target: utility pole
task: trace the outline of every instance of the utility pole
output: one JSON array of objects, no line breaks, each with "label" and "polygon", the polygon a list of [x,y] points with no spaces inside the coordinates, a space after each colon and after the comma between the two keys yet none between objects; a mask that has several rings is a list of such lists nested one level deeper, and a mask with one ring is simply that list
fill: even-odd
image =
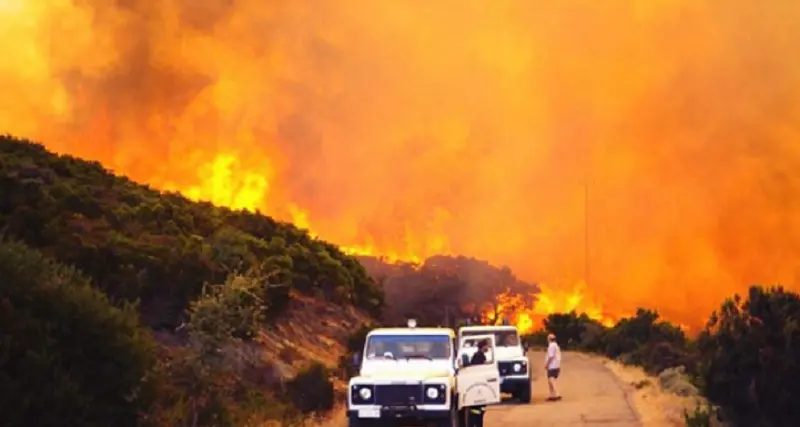
[{"label": "utility pole", "polygon": [[588,195],[589,191],[588,172],[588,160],[587,162],[587,166],[584,173],[584,242],[585,251],[584,249],[584,274],[586,285],[589,286],[590,280],[590,260],[589,237],[589,218]]},{"label": "utility pole", "polygon": [[586,286],[590,286],[591,280],[591,273],[590,269],[591,261],[590,238],[590,233],[589,229],[590,223],[589,216],[590,212],[589,207],[589,188],[591,164],[591,144],[586,140],[584,148],[583,186],[584,198],[583,202],[584,230],[584,279]]}]

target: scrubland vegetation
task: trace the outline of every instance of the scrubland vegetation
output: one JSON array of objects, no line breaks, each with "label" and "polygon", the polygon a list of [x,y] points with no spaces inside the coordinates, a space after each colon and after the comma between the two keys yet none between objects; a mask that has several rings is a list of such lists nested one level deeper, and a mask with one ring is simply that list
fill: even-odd
[{"label": "scrubland vegetation", "polygon": [[[531,286],[518,281],[507,269],[490,269],[466,258],[438,258],[403,277],[386,277],[376,283],[358,260],[342,253],[337,247],[263,215],[190,202],[178,194],[161,193],[106,171],[97,163],[51,154],[39,145],[3,136],[0,140],[0,397],[1,426],[150,426],[154,427],[298,425],[329,412],[344,391],[343,382],[352,372],[348,355],[362,346],[365,333],[373,322],[395,323],[413,315],[426,323],[447,323],[475,315],[475,304],[486,298],[484,282],[500,283],[500,289]],[[706,426],[718,415],[731,424],[748,427],[800,426],[800,297],[783,289],[754,287],[741,299],[738,295],[724,302],[697,337],[690,339],[680,328],[660,319],[656,312],[644,309],[608,328],[577,313],[550,315],[544,328],[557,334],[564,348],[601,354],[659,375],[661,385],[678,393],[703,394],[714,405],[685,414],[690,426]],[[410,295],[414,298],[384,308],[384,291],[390,295]],[[466,281],[459,272],[468,267],[482,272],[478,281]],[[543,343],[544,331],[528,338],[533,344]]]},{"label": "scrubland vegetation", "polygon": [[527,338],[532,345],[544,345],[547,331],[553,331],[559,338],[562,348],[597,353],[627,364],[641,366],[649,373],[658,376],[659,385],[665,390],[683,396],[702,395],[711,405],[703,405],[685,414],[687,425],[694,427],[715,425],[718,420],[734,426],[751,427],[779,427],[800,425],[800,305],[800,296],[779,287],[768,288],[753,286],[744,297],[737,295],[723,302],[718,310],[711,314],[707,325],[696,337],[690,338],[677,326],[661,319],[656,311],[639,309],[634,316],[620,320],[614,327],[607,328],[583,315],[575,313],[550,315],[545,321],[544,329]]},{"label": "scrubland vegetation", "polygon": [[[310,342],[321,339],[316,334],[329,329],[340,336],[327,336],[327,354],[342,350],[348,333],[382,311],[382,290],[358,262],[327,242],[310,238],[304,231],[266,216],[191,202],[179,195],[161,193],[103,169],[98,163],[52,154],[40,145],[3,136],[0,140],[0,354],[0,411],[3,425],[165,426],[232,426],[261,425],[271,419],[287,426],[332,409],[336,393],[336,362],[300,352],[283,341]],[[307,329],[298,334],[293,304],[310,298],[339,307],[335,316],[306,311]],[[280,345],[282,354],[272,353]]]}]

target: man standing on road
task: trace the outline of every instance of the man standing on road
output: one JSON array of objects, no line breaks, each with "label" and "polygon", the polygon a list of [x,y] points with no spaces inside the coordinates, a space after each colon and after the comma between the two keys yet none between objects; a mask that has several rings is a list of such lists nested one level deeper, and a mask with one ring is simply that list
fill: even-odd
[{"label": "man standing on road", "polygon": [[[485,414],[486,408],[485,406],[474,406],[469,408],[468,427],[483,427],[483,419]],[[472,357],[470,361],[470,365],[478,365],[485,364],[487,360],[486,354],[489,349],[489,341],[483,340],[478,343],[478,350]]]},{"label": "man standing on road", "polygon": [[556,401],[561,399],[561,397],[557,390],[556,384],[560,373],[561,353],[560,348],[557,343],[555,335],[551,333],[548,336],[548,346],[545,363],[545,367],[547,375],[549,390],[550,393],[548,399],[550,401]]}]

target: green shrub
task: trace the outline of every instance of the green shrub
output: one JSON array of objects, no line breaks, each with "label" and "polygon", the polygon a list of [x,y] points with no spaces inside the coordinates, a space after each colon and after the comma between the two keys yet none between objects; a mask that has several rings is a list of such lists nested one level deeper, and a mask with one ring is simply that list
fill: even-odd
[{"label": "green shrub", "polygon": [[712,315],[705,332],[697,339],[702,361],[702,381],[706,395],[716,404],[721,406],[726,417],[740,425],[757,427],[764,426],[786,427],[800,425],[800,365],[800,295],[780,288],[765,289],[761,287],[751,287],[744,302],[738,295],[723,304],[719,311]]},{"label": "green shrub", "polygon": [[582,349],[584,346],[584,340],[588,331],[594,330],[599,327],[602,331],[602,325],[588,317],[585,313],[578,314],[574,311],[567,313],[557,313],[548,315],[543,322],[545,332],[545,346],[546,344],[546,333],[552,333],[556,335],[557,341],[562,348],[567,349]]},{"label": "green shrub", "polygon": [[684,410],[684,415],[683,415],[686,427],[712,427],[712,420],[714,412],[713,407],[709,404],[705,405],[697,405],[691,413],[687,410]]},{"label": "green shrub", "polygon": [[257,415],[282,418],[284,409],[271,395],[272,391],[250,376],[264,367],[258,348],[254,342],[263,320],[264,302],[260,295],[263,291],[264,276],[252,271],[246,275],[233,274],[221,285],[206,286],[200,299],[192,303],[185,328],[187,345],[166,350],[157,369],[161,398],[142,418],[143,425],[164,427],[181,426],[233,427],[241,425],[241,418]]},{"label": "green shrub", "polygon": [[155,363],[154,345],[148,332],[139,326],[138,317],[133,307],[116,308],[76,270],[59,264],[21,243],[0,242],[0,397],[0,411],[4,425],[45,426],[69,425],[82,426],[136,426],[138,414],[147,407],[153,397],[146,377]]},{"label": "green shrub", "polygon": [[188,306],[201,295],[204,283],[222,283],[231,271],[247,271],[253,268],[278,272],[269,283],[283,285],[265,287],[266,314],[274,320],[288,306],[290,290],[320,296],[330,301],[356,306],[378,317],[383,306],[383,291],[353,257],[346,255],[334,245],[311,237],[303,230],[261,214],[193,202],[175,193],[163,193],[111,173],[99,164],[49,152],[41,145],[0,135],[0,228],[4,233],[48,254],[61,263],[77,267],[114,301],[138,301],[142,322],[157,330],[172,330],[179,326]]},{"label": "green shrub", "polygon": [[306,369],[295,376],[291,381],[287,383],[287,397],[294,407],[304,414],[319,413],[328,411],[333,408],[335,395],[333,385],[330,379],[330,375],[325,366],[319,363],[313,363]]}]

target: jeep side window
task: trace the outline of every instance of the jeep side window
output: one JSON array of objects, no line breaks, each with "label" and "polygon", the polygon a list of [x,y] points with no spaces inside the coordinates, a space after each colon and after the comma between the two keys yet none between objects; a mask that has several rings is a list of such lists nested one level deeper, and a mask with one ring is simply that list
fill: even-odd
[{"label": "jeep side window", "polygon": [[489,333],[495,335],[495,345],[499,347],[514,347],[519,345],[518,331],[510,329],[508,330],[480,331],[468,331],[463,333],[464,336],[477,335]]}]

